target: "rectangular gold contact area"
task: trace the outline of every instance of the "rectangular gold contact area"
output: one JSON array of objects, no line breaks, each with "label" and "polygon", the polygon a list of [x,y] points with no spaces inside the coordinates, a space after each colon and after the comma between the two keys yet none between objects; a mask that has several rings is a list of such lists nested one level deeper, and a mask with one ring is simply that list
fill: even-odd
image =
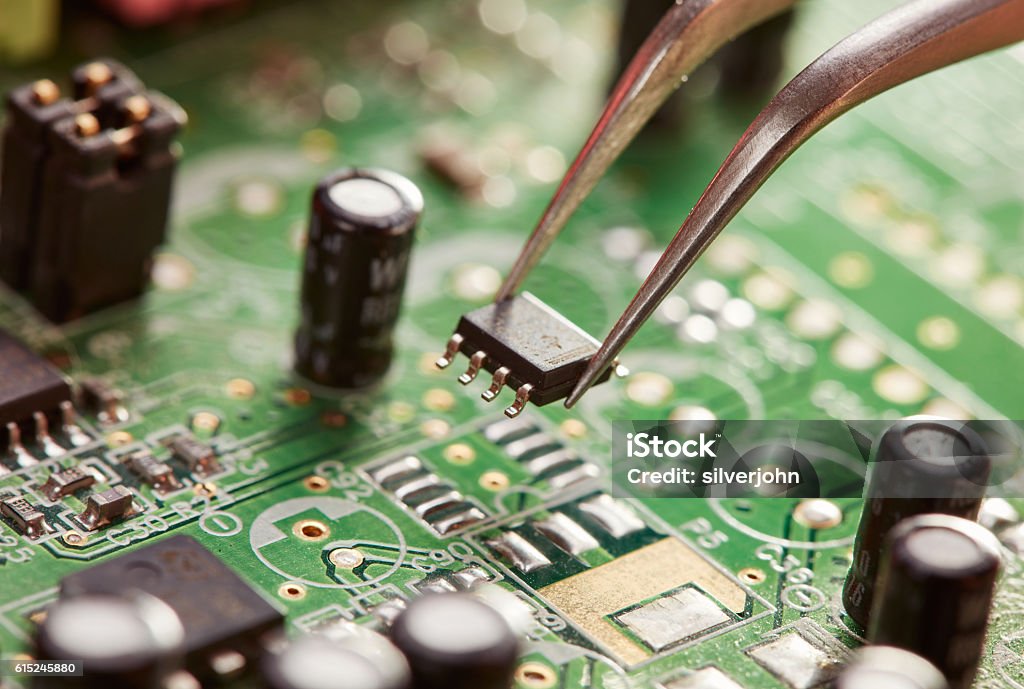
[{"label": "rectangular gold contact area", "polygon": [[640,663],[662,649],[700,634],[736,621],[746,608],[747,594],[739,584],[714,567],[696,551],[678,538],[668,537],[607,563],[542,588],[538,592],[561,613],[595,641],[610,651],[618,662],[628,665]]}]

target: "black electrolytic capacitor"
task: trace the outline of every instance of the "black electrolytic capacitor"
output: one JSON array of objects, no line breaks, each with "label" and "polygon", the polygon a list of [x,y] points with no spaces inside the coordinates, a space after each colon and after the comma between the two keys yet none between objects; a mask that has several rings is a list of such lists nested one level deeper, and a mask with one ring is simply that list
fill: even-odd
[{"label": "black electrolytic capacitor", "polygon": [[362,388],[378,382],[389,369],[393,352],[392,334],[399,314],[414,234],[423,206],[422,194],[412,182],[398,174],[382,170],[349,168],[338,171],[321,180],[313,194],[301,297],[301,321],[295,337],[296,372],[315,383],[332,388]]},{"label": "black electrolytic capacitor", "polygon": [[868,477],[865,503],[854,546],[853,562],[844,587],[843,602],[848,615],[864,628],[868,626],[883,543],[889,531],[901,520],[916,515],[930,513],[946,514],[973,520],[977,517],[985,492],[991,469],[991,462],[981,438],[968,426],[961,422],[929,419],[905,419],[890,427],[881,437]]},{"label": "black electrolytic capacitor", "polygon": [[405,654],[412,671],[414,689],[507,689],[511,685],[518,654],[517,640],[507,621],[491,607],[474,595],[462,593],[426,594],[413,601],[394,623],[391,634],[393,642]]},{"label": "black electrolytic capacitor", "polygon": [[278,652],[265,654],[262,664],[262,680],[267,689],[349,689],[353,687],[364,689],[410,689],[410,675],[408,665],[400,652],[386,639],[371,632],[337,639],[321,635],[302,637],[290,643]]},{"label": "black electrolytic capacitor", "polygon": [[59,600],[51,606],[37,633],[36,652],[39,660],[48,661],[76,660],[81,663],[83,672],[76,676],[38,676],[33,678],[32,689],[161,689],[168,675],[180,668],[184,635],[183,627],[176,613],[165,603],[154,597],[140,593],[130,596],[84,595]]},{"label": "black electrolytic capacitor", "polygon": [[970,689],[983,653],[987,624],[1001,562],[999,543],[990,532],[975,522],[945,515],[921,515],[903,521],[892,529],[887,541],[868,633],[869,642],[907,649],[931,661],[945,676],[952,689]]},{"label": "black electrolytic capacitor", "polygon": [[833,689],[949,689],[948,684],[942,674],[932,663],[920,656],[907,650],[890,646],[866,646],[857,653],[854,659],[843,671],[836,681]]}]

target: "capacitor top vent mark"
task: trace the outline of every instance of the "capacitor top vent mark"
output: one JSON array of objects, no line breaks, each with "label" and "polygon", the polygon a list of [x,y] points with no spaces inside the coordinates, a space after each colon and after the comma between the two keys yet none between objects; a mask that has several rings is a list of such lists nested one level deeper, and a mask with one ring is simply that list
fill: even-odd
[{"label": "capacitor top vent mark", "polygon": [[301,296],[301,321],[295,337],[296,371],[311,381],[327,387],[345,389],[365,388],[377,382],[387,373],[393,354],[392,334],[399,315],[414,235],[424,205],[421,192],[410,180],[386,170],[346,168],[329,175],[318,184],[313,193]]}]

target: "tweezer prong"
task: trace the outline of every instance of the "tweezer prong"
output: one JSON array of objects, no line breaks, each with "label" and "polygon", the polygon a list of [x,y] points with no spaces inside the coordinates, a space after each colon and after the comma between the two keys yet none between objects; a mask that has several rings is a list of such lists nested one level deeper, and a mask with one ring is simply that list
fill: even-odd
[{"label": "tweezer prong", "polygon": [[738,35],[793,6],[797,0],[677,0],[668,10],[638,51],[617,83],[600,118],[554,195],[495,297],[495,301],[507,300],[514,294],[575,211],[618,157],[684,78],[727,42]]},{"label": "tweezer prong", "polygon": [[1024,40],[1024,0],[915,0],[879,18],[838,43],[798,75],[762,111],[735,146],[640,289],[594,356],[565,403],[568,408],[574,405],[612,361],[725,226],[794,150],[834,119],[866,100],[904,82],[962,60]]}]

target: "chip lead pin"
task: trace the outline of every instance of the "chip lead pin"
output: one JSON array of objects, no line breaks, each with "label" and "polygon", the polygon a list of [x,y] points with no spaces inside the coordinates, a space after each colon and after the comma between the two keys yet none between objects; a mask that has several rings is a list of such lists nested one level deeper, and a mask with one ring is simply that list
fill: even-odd
[{"label": "chip lead pin", "polygon": [[514,402],[504,410],[505,415],[511,418],[517,417],[524,409],[530,398],[533,388],[532,384],[524,384],[517,389]]},{"label": "chip lead pin", "polygon": [[492,402],[496,399],[505,383],[510,372],[509,368],[504,366],[497,369],[493,375],[490,387],[481,394],[482,399],[488,402]]},{"label": "chip lead pin", "polygon": [[38,460],[27,451],[22,443],[21,434],[21,430],[17,423],[9,421],[6,425],[6,429],[8,437],[8,447],[10,454],[14,456],[19,467],[28,467],[38,464]]},{"label": "chip lead pin", "polygon": [[435,365],[440,369],[444,369],[450,366],[459,351],[460,346],[464,339],[462,335],[454,334],[448,341],[444,354],[436,360]]},{"label": "chip lead pin", "polygon": [[470,358],[470,362],[465,372],[459,376],[458,381],[463,385],[467,385],[473,381],[477,376],[481,368],[485,365],[487,358],[487,354],[483,351],[476,351]]},{"label": "chip lead pin", "polygon": [[59,445],[53,438],[49,430],[49,421],[44,413],[37,411],[33,413],[33,420],[35,427],[35,436],[38,443],[42,446],[43,450],[47,457],[58,457],[66,454],[66,449]]},{"label": "chip lead pin", "polygon": [[69,438],[74,447],[79,447],[90,443],[90,438],[81,428],[77,423],[77,416],[73,405],[69,402],[65,401],[60,404],[60,409],[62,420],[62,430]]}]

